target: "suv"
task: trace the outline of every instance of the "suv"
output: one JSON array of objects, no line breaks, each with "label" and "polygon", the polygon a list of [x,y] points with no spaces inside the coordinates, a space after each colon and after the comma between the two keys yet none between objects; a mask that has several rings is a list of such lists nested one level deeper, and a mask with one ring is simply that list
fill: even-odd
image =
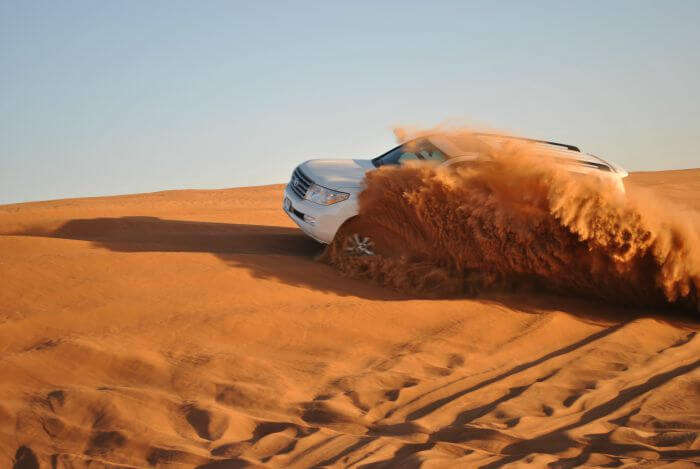
[{"label": "suv", "polygon": [[[436,134],[426,136],[404,143],[373,159],[317,159],[306,161],[295,168],[290,181],[285,188],[283,204],[284,210],[290,217],[307,235],[320,242],[327,244],[331,242],[342,225],[348,220],[358,214],[358,195],[361,191],[365,173],[384,165],[397,165],[408,160],[435,160],[446,166],[474,163],[480,157],[476,154],[462,152],[449,136]],[[571,172],[590,174],[612,180],[619,191],[624,192],[622,180],[628,173],[617,165],[590,154],[583,153],[577,146],[558,143],[492,134],[474,134],[489,145],[499,144],[509,140],[529,141],[542,146],[549,152],[553,152],[556,160],[565,165]]]}]

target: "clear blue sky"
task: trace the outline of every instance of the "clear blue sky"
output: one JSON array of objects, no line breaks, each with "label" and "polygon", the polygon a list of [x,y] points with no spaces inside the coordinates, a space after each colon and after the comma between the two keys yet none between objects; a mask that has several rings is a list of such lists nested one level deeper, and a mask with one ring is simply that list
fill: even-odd
[{"label": "clear blue sky", "polygon": [[571,142],[633,170],[700,167],[700,1],[499,2],[429,1],[364,2],[188,1],[40,2],[0,1],[0,203],[68,197],[141,192],[175,188],[214,188],[285,182],[296,163],[314,157],[373,157],[393,145],[392,127],[397,124],[434,125],[452,118],[531,136]]}]

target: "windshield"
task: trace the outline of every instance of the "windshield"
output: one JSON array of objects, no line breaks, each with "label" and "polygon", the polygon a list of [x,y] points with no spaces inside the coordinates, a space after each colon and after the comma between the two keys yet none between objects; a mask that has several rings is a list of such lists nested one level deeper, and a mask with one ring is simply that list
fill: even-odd
[{"label": "windshield", "polygon": [[403,144],[396,147],[384,154],[372,160],[373,164],[377,167],[388,165],[397,165],[409,160],[435,160],[441,162],[446,160],[445,155],[436,147],[426,139],[418,139]]}]

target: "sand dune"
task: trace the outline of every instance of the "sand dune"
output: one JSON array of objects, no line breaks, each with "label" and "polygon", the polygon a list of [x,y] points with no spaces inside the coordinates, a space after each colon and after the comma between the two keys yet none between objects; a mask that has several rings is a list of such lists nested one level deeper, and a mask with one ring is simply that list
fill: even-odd
[{"label": "sand dune", "polygon": [[[303,236],[279,209],[282,185],[211,191],[181,191],[0,206],[0,467],[30,468],[39,467],[367,467],[596,467],[692,467],[700,463],[700,328],[695,316],[648,308],[624,309],[589,300],[542,294],[490,294],[471,299],[423,299],[341,276],[331,267],[315,260],[320,246]],[[644,186],[690,210],[700,210],[700,170],[635,173],[628,180],[631,185]]]}]

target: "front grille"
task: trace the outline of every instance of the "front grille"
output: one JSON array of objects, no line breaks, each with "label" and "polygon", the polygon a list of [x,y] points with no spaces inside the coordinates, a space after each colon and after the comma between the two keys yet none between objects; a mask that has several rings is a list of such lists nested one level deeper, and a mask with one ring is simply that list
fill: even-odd
[{"label": "front grille", "polygon": [[303,199],[310,186],[313,182],[297,167],[294,171],[291,179],[289,184],[293,192],[301,198]]}]

